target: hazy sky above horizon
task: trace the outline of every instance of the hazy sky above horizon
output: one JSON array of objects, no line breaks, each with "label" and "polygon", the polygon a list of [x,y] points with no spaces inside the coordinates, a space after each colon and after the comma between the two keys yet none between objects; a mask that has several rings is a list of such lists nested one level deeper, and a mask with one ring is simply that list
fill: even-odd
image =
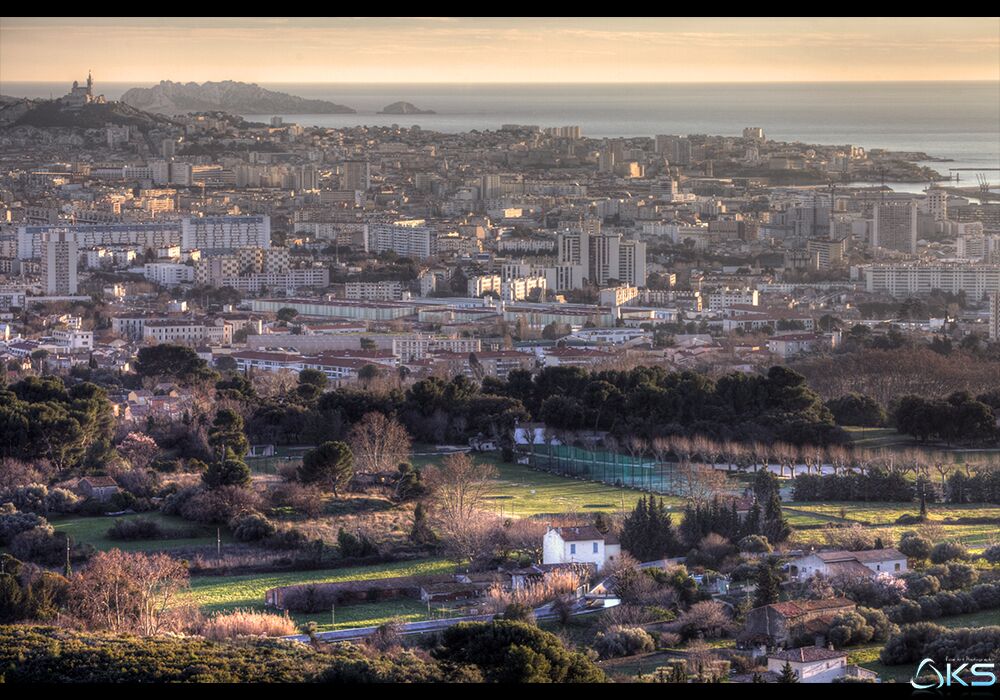
[{"label": "hazy sky above horizon", "polygon": [[0,18],[0,81],[64,81],[82,79],[91,68],[98,82],[204,81],[229,79],[265,83],[326,82],[464,82],[720,82],[944,80],[1000,80],[1000,18],[268,18]]}]

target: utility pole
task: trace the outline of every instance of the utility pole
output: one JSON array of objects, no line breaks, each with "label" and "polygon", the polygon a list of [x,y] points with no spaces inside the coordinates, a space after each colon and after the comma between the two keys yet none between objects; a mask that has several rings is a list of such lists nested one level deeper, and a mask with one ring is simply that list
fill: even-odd
[{"label": "utility pole", "polygon": [[331,604],[331,626],[335,625],[335,604]]},{"label": "utility pole", "polygon": [[221,528],[217,528],[217,556],[221,559]]}]

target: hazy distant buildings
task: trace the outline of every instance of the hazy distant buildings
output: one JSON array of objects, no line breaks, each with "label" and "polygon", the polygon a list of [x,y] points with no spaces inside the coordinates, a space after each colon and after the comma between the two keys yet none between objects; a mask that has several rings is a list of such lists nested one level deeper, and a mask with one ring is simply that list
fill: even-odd
[{"label": "hazy distant buildings", "polygon": [[372,223],[368,225],[368,232],[369,250],[376,254],[391,251],[395,252],[398,256],[416,259],[423,259],[431,257],[437,253],[436,238],[436,233],[433,228],[425,226],[423,220],[418,219],[391,223]]},{"label": "hazy distant buildings", "polygon": [[618,233],[592,233],[584,231],[563,231],[557,236],[558,266],[564,270],[557,274],[556,289],[569,289],[581,287],[584,279],[597,286],[613,286],[620,283],[644,288],[646,281],[646,243],[625,239]]},{"label": "hazy distant buildings", "polygon": [[689,165],[691,162],[691,144],[687,137],[672,135],[657,135],[654,140],[656,153],[660,154],[666,158],[671,165]]},{"label": "hazy distant buildings", "polygon": [[1000,341],[1000,291],[994,293],[990,296],[989,315],[989,337],[991,341]]},{"label": "hazy distant buildings", "polygon": [[367,191],[371,185],[371,181],[370,164],[364,160],[348,160],[343,163],[343,174],[341,184],[341,190]]},{"label": "hazy distant buildings", "polygon": [[17,231],[17,257],[22,260],[41,258],[43,236],[49,231],[66,231],[72,233],[79,248],[83,249],[97,247],[132,247],[155,250],[180,244],[182,237],[182,226],[180,221],[148,223],[80,224],[63,226],[45,225],[18,226]]},{"label": "hazy distant buildings", "polygon": [[981,300],[985,295],[1000,292],[1000,265],[980,264],[925,264],[899,263],[895,264],[876,264],[862,267],[868,292],[885,293],[895,297],[905,297],[913,295],[927,294],[936,289],[955,294],[963,291],[969,299]]},{"label": "hazy distant buildings", "polygon": [[896,251],[915,255],[917,248],[917,202],[913,200],[886,201],[875,205],[872,235],[872,248]]},{"label": "hazy distant buildings", "polygon": [[807,252],[811,255],[814,268],[820,270],[828,270],[832,268],[839,267],[844,263],[847,246],[847,239],[834,240],[827,238],[809,239],[807,243]]},{"label": "hazy distant buildings", "polygon": [[42,280],[42,287],[47,295],[65,296],[77,294],[78,288],[77,270],[78,266],[78,254],[77,243],[74,233],[64,230],[53,230],[42,234],[42,250],[40,271]]},{"label": "hazy distant buildings", "polygon": [[182,245],[183,250],[199,249],[204,253],[223,253],[242,248],[270,248],[271,241],[270,228],[270,216],[222,216],[220,217],[187,217],[181,221]]}]

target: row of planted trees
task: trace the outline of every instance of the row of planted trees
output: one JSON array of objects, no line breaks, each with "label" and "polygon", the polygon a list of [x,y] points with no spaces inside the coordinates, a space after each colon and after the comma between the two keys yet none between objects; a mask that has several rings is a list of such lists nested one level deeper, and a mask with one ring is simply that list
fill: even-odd
[{"label": "row of planted trees", "polygon": [[876,470],[890,473],[911,474],[918,477],[939,479],[943,489],[950,474],[963,470],[967,476],[1000,469],[1000,455],[983,454],[973,458],[966,457],[963,463],[956,462],[953,453],[918,449],[901,450],[856,448],[839,445],[820,446],[812,445],[798,446],[781,442],[757,442],[719,441],[703,436],[676,435],[648,440],[633,436],[620,440],[610,436],[604,438],[605,446],[613,450],[624,452],[636,458],[650,457],[662,463],[677,463],[681,469],[694,465],[717,468],[723,467],[728,471],[757,471],[764,468],[776,469],[779,476],[804,474],[865,474]]}]

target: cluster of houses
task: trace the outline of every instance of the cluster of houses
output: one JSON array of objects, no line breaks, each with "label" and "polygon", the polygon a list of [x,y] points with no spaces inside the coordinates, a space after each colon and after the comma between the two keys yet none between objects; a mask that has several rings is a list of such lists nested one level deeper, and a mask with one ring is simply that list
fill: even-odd
[{"label": "cluster of houses", "polygon": [[[768,659],[768,672],[762,675],[764,680],[777,680],[787,662],[802,683],[823,683],[846,677],[874,681],[878,674],[847,663],[847,652],[833,649],[825,639],[834,619],[843,613],[856,611],[857,605],[849,599],[840,597],[824,600],[794,600],[762,606],[749,611],[743,628],[737,636],[737,647],[752,650]],[[788,565],[789,580],[804,580],[818,573],[825,577],[854,576],[873,577],[883,572],[896,576],[908,572],[906,556],[892,548],[856,551],[812,551],[793,558]],[[601,533],[594,526],[549,528],[543,538],[543,564],[552,565],[580,562],[590,564],[600,571],[622,556],[620,543],[614,535]],[[714,594],[725,594],[728,588],[725,577],[696,578],[700,586]],[[796,640],[813,639],[814,645],[789,648]],[[660,566],[666,562],[650,562]]]}]

